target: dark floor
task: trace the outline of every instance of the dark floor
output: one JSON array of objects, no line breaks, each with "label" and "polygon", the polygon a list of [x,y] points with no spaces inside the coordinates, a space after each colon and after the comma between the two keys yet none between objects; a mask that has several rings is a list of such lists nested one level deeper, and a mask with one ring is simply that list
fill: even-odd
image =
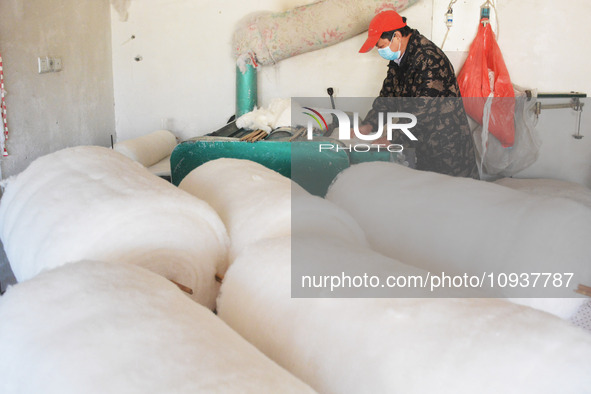
[{"label": "dark floor", "polygon": [[16,283],[16,280],[9,265],[6,255],[5,255],[2,243],[0,241],[0,293],[4,292],[9,284],[13,284]]}]

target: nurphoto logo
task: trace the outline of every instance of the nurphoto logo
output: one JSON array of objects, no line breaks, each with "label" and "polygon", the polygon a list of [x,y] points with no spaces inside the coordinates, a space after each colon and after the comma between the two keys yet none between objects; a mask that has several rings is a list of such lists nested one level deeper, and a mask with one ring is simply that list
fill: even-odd
[{"label": "nurphoto logo", "polygon": [[[328,125],[322,114],[330,114],[335,115],[338,120],[338,140],[345,141],[352,139],[351,133],[360,141],[367,141],[368,143],[357,143],[348,147],[344,147],[333,144],[320,144],[319,151],[326,150],[353,150],[357,152],[365,152],[371,150],[386,150],[390,152],[402,152],[403,148],[400,144],[372,144],[372,142],[381,138],[384,133],[384,113],[378,113],[378,128],[377,132],[370,134],[362,134],[359,130],[359,113],[353,112],[353,127],[351,127],[351,122],[349,116],[343,111],[335,109],[331,109],[302,107],[309,112],[303,111],[303,113],[311,118],[308,122],[307,127],[307,139],[312,141],[314,132],[315,124],[323,131],[328,130]],[[392,140],[395,131],[400,131],[412,141],[418,141],[409,129],[417,125],[417,118],[413,114],[400,112],[388,112],[386,115],[386,125],[385,129],[386,135],[388,141]],[[410,119],[409,123],[397,123],[403,119]]]}]

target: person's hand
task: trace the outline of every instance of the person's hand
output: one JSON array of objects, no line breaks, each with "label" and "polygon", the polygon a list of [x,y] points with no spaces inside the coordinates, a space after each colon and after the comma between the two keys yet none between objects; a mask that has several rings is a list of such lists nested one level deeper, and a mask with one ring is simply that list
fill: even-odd
[{"label": "person's hand", "polygon": [[361,124],[363,125],[359,126],[359,132],[364,135],[367,135],[372,133],[373,131],[373,126],[369,124]]},{"label": "person's hand", "polygon": [[[373,130],[373,128],[371,124],[362,124],[364,125],[360,125],[358,128],[359,133],[365,135],[371,134]],[[354,134],[353,129],[351,129],[351,135],[353,136]]]}]

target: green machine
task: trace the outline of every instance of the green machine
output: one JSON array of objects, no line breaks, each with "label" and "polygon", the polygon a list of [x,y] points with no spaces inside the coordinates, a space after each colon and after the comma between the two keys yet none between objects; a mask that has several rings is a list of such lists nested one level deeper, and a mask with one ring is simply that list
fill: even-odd
[{"label": "green machine", "polygon": [[230,158],[250,160],[256,162],[292,179],[312,194],[324,197],[331,183],[340,172],[353,164],[368,161],[391,161],[391,153],[384,151],[355,152],[344,149],[344,144],[337,140],[320,136],[308,141],[303,137],[297,137],[298,131],[291,128],[282,128],[274,130],[266,139],[255,142],[248,142],[240,139],[252,131],[240,129],[232,122],[216,132],[182,142],[173,151],[171,157],[171,182],[178,186],[184,177],[194,169],[207,162],[222,158]]}]

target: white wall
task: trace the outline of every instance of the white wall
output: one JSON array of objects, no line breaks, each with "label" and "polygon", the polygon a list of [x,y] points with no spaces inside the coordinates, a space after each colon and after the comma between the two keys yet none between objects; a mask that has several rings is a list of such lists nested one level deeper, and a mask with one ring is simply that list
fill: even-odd
[{"label": "white wall", "polygon": [[[108,0],[79,1],[73,0],[1,0],[0,5],[0,50],[3,58],[9,131],[10,135],[6,145],[10,156],[1,158],[2,177],[8,177],[21,171],[37,157],[66,147],[78,145],[110,145],[110,134],[115,134],[110,28],[110,9]],[[61,72],[38,74],[37,61],[38,56],[53,56],[62,58],[63,68]]]},{"label": "white wall", "polygon": [[[586,77],[591,59],[585,40],[591,36],[591,26],[586,17],[591,11],[591,3],[587,0],[567,0],[560,2],[549,0],[497,0],[499,30],[498,42],[513,82],[519,85],[552,92],[561,91],[581,91],[591,94],[591,79]],[[461,0],[453,5],[454,15],[454,24],[450,31],[444,47],[444,51],[467,51],[477,31],[480,8],[484,0]],[[433,40],[436,44],[441,45],[446,29],[444,22],[449,0],[433,0]],[[496,14],[491,10],[493,31],[496,31]]]},{"label": "white wall", "polygon": [[[112,18],[113,59],[117,135],[120,140],[136,137],[162,127],[168,128],[184,139],[214,131],[224,125],[235,109],[235,66],[231,51],[231,37],[237,23],[250,13],[262,11],[283,11],[313,1],[299,0],[218,1],[210,0],[131,0],[128,22],[120,22],[114,10]],[[576,90],[591,93],[591,83],[586,70],[591,63],[591,56],[580,42],[591,36],[591,25],[587,20],[591,10],[591,3],[584,0],[570,0],[559,3],[553,0],[497,0],[500,26],[499,43],[514,83],[547,92]],[[326,87],[335,87],[336,97],[373,97],[377,95],[386,71],[386,63],[373,51],[368,54],[357,54],[365,38],[363,34],[332,47],[294,57],[259,70],[259,105],[266,105],[273,97],[312,96],[326,97]],[[573,139],[574,126],[568,109],[551,115],[559,120],[548,123],[549,114],[543,113],[538,127],[544,143],[539,162],[522,174],[530,176],[545,176],[572,180],[591,186],[591,169],[588,164],[591,157],[591,126],[587,117],[583,119],[582,133],[589,136],[578,141]],[[457,73],[477,30],[480,6],[485,0],[458,0],[454,6],[454,24],[444,48],[454,63]],[[450,0],[421,0],[417,4],[402,12],[409,24],[441,46],[445,31],[444,15]],[[144,57],[140,63],[132,60],[137,55]]]},{"label": "white wall", "polygon": [[[576,91],[591,94],[591,80],[588,76],[591,58],[586,41],[591,35],[591,25],[585,16],[591,14],[591,3],[587,0],[570,0],[559,2],[548,0],[497,0],[498,19],[500,32],[498,42],[513,83],[524,87],[536,89],[540,92],[565,92]],[[542,140],[539,159],[535,164],[520,173],[515,177],[547,177],[567,180],[591,186],[591,99],[585,99],[580,133],[586,136],[579,141],[572,137],[576,130],[576,112],[568,109],[542,111],[537,128]],[[453,61],[458,72],[477,30],[480,8],[485,0],[463,0],[453,5],[454,15],[454,24],[445,42],[444,49]],[[446,29],[444,22],[449,0],[434,0],[433,40],[438,46],[442,44]],[[495,12],[491,9],[493,31],[497,29]],[[544,103],[568,103],[568,99],[558,100],[545,100]]]},{"label": "white wall", "polygon": [[[117,12],[112,11],[113,58],[117,135],[122,140],[145,134],[158,128],[165,127],[184,139],[214,131],[223,125],[235,111],[235,60],[232,55],[231,40],[234,29],[241,19],[252,13],[263,11],[279,12],[312,2],[305,0],[263,0],[244,2],[236,0],[221,1],[207,0],[194,1],[182,0],[133,0],[129,9],[129,19],[125,22],[120,21]],[[326,88],[334,87],[337,96],[377,95],[387,67],[375,52],[368,55],[357,54],[365,38],[360,35],[355,38],[326,49],[301,55],[260,69],[258,73],[259,105],[265,105],[274,97],[311,96],[326,96],[329,104]],[[415,26],[429,35],[431,28],[431,1],[423,1],[404,13]],[[133,60],[138,54],[144,58],[140,63]],[[133,34],[137,38],[129,40]]]},{"label": "white wall", "polygon": [[[584,105],[581,120],[580,132],[584,137],[580,139],[572,138],[577,130],[577,113],[571,109],[549,110],[542,110],[537,128],[542,141],[538,161],[514,177],[519,178],[550,178],[566,180],[582,184],[591,188],[591,99],[587,98],[582,101]],[[568,102],[568,100],[542,100],[547,104]]]}]

